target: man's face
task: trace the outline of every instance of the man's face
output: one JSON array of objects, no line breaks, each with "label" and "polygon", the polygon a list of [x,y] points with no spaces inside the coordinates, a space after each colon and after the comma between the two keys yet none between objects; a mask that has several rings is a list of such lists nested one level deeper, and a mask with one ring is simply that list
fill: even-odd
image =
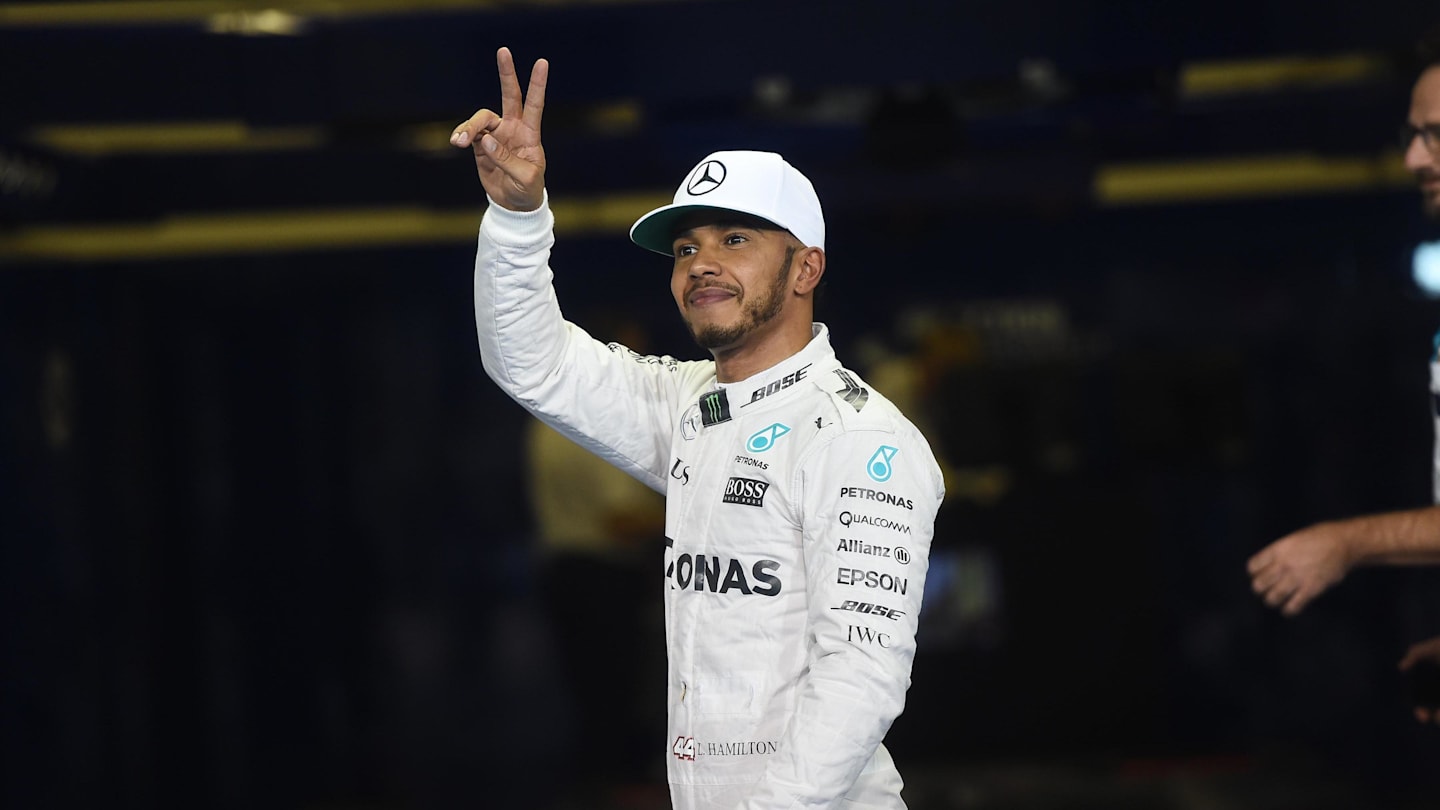
[{"label": "man's face", "polygon": [[788,232],[748,221],[716,221],[712,219],[687,222],[673,241],[672,293],[682,316],[694,339],[703,348],[716,352],[735,348],[775,328],[789,298],[792,260],[799,244]]},{"label": "man's face", "polygon": [[[1430,217],[1440,219],[1440,160],[1432,150],[1440,151],[1440,143],[1422,136],[1412,138],[1405,151],[1405,166],[1415,175],[1422,194],[1424,209]],[[1412,127],[1434,131],[1440,128],[1440,67],[1431,67],[1422,74],[1414,87],[1408,122]]]}]

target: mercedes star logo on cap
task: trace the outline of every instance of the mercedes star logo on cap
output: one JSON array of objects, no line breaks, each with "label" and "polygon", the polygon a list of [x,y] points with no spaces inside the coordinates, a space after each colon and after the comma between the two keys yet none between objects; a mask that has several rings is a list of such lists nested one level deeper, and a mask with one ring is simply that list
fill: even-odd
[{"label": "mercedes star logo on cap", "polygon": [[692,196],[699,196],[710,192],[722,184],[726,176],[726,169],[723,163],[715,160],[711,160],[702,164],[692,173],[692,177],[686,186],[686,192]]}]

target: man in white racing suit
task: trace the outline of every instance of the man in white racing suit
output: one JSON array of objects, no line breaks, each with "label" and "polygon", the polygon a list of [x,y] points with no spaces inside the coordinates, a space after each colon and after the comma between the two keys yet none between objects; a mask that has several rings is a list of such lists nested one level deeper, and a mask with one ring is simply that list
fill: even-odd
[{"label": "man in white racing suit", "polygon": [[903,808],[902,781],[881,739],[905,706],[934,519],[943,495],[942,476],[925,439],[893,405],[835,359],[826,326],[812,321],[813,294],[825,267],[823,214],[811,183],[777,154],[717,151],[696,166],[677,190],[674,203],[643,216],[630,231],[633,242],[673,258],[672,292],[691,334],[715,359],[701,362],[636,354],[622,345],[600,343],[560,315],[548,262],[553,235],[539,131],[549,64],[537,61],[524,97],[508,49],[499,50],[503,111],[481,110],[456,129],[451,143],[471,148],[490,204],[480,228],[475,275],[476,326],[485,370],[512,398],[566,435],[667,496],[664,572],[668,669],[668,779],[675,808]]}]

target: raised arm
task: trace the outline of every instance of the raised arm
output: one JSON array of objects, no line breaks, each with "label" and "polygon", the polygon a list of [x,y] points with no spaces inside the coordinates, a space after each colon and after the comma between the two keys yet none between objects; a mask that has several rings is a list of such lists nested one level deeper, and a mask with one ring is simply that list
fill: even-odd
[{"label": "raised arm", "polygon": [[672,427],[685,389],[681,364],[669,358],[639,358],[619,346],[607,346],[563,318],[553,287],[549,260],[553,239],[553,217],[547,203],[544,181],[546,162],[540,133],[549,63],[539,59],[532,70],[527,94],[522,95],[510,50],[501,47],[497,55],[502,101],[500,114],[482,108],[452,132],[451,143],[473,150],[477,173],[490,201],[478,235],[475,271],[475,313],[480,352],[485,371],[510,397],[565,435],[655,489],[664,491]]}]

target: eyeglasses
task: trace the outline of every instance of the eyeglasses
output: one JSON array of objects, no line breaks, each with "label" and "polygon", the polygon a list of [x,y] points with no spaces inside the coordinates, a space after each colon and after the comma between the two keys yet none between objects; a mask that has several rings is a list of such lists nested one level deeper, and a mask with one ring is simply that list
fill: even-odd
[{"label": "eyeglasses", "polygon": [[1400,139],[1400,144],[1402,151],[1407,151],[1416,137],[1421,138],[1422,143],[1432,156],[1440,159],[1440,124],[1429,124],[1417,127],[1409,124],[1402,126],[1399,133]]}]

